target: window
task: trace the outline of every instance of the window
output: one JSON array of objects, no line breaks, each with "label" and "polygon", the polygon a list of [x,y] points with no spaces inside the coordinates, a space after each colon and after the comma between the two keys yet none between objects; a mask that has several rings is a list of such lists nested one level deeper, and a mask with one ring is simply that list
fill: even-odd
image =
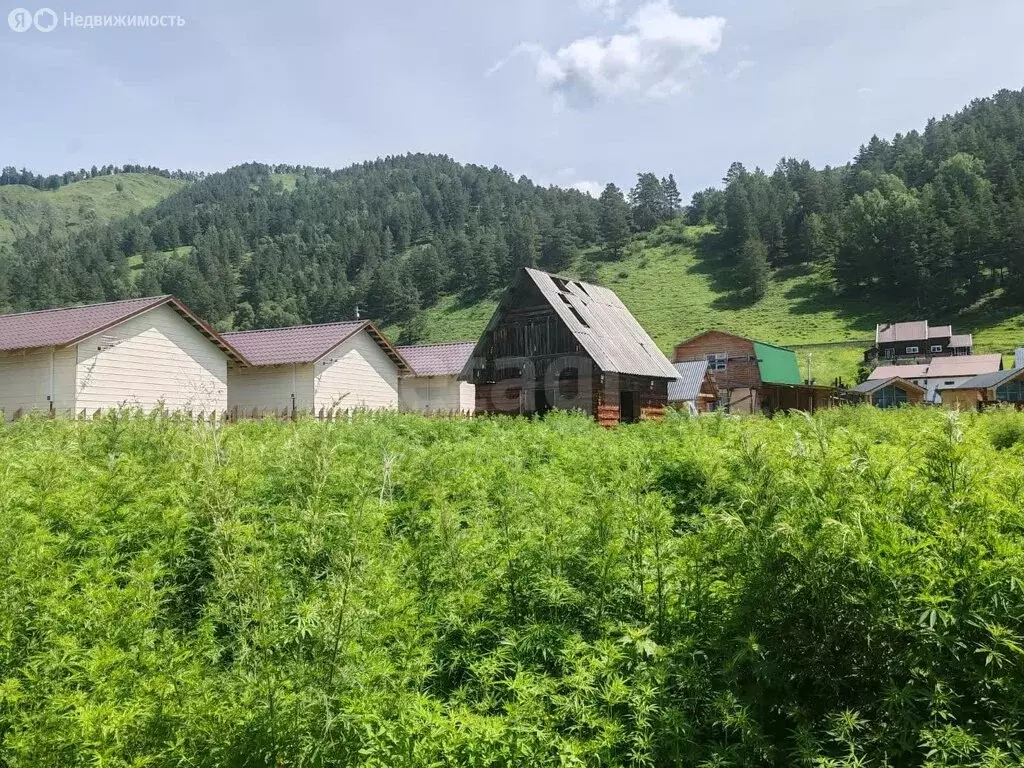
[{"label": "window", "polygon": [[906,349],[906,353],[909,354],[916,354],[920,351],[918,346],[907,346]]},{"label": "window", "polygon": [[906,392],[893,386],[887,386],[877,392],[874,396],[874,402],[877,407],[882,408],[892,408],[908,402],[908,397]]},{"label": "window", "polygon": [[940,353],[944,350],[943,349],[942,345],[932,345],[930,349],[931,353]]},{"label": "window", "polygon": [[996,389],[996,397],[999,402],[1024,402],[1024,381],[1019,380],[1009,382],[1001,386]]},{"label": "window", "polygon": [[895,357],[895,352],[894,348],[885,348],[885,357],[889,359],[891,359]]},{"label": "window", "polygon": [[951,381],[945,381],[942,386],[951,386],[955,385],[955,381],[949,380]]},{"label": "window", "polygon": [[728,353],[713,353],[707,355],[708,369],[713,372],[724,371],[727,369]]}]

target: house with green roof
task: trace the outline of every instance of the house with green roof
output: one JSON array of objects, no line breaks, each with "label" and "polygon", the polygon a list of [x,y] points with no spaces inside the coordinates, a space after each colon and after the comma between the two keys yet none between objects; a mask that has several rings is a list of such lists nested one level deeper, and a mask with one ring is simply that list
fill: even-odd
[{"label": "house with green roof", "polygon": [[779,411],[802,410],[811,412],[838,402],[835,388],[818,386],[804,380],[801,375],[796,354],[793,350],[719,330],[710,330],[676,345],[673,355],[673,362],[705,360],[717,383],[721,405],[731,413],[773,413]]}]

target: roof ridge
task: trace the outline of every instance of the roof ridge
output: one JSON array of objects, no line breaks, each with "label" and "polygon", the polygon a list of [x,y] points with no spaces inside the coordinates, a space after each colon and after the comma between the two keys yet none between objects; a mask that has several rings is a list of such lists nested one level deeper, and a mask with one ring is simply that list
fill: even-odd
[{"label": "roof ridge", "polygon": [[329,323],[309,324],[286,326],[258,329],[252,329],[241,331],[229,331],[222,334],[224,336],[230,336],[255,333],[262,333],[274,331],[280,331],[300,329],[333,327],[347,325],[369,323],[369,320],[352,320],[350,321],[338,321]]},{"label": "roof ridge", "polygon": [[457,341],[435,342],[424,344],[416,344],[396,345],[396,349],[424,349],[430,347],[471,344],[475,346],[477,344],[477,340],[461,340]]},{"label": "roof ridge", "polygon": [[0,318],[18,317],[35,314],[43,314],[60,312],[78,309],[90,309],[98,307],[135,302],[141,302],[148,301],[153,302],[173,298],[173,294],[165,294],[156,296],[124,299],[95,303],[35,310],[30,310],[19,312],[0,315]]}]

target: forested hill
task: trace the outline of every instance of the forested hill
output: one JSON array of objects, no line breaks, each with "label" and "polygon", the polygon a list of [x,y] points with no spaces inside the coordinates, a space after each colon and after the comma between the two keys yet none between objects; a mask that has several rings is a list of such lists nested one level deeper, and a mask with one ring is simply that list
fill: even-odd
[{"label": "forested hill", "polygon": [[[923,315],[972,331],[969,318],[1014,316],[1024,284],[1024,92],[1005,91],[891,140],[872,137],[844,167],[815,169],[806,161],[784,158],[771,173],[733,163],[719,188],[704,190],[683,208],[674,177],[641,172],[627,193],[610,184],[598,200],[575,190],[541,187],[496,168],[465,165],[435,154],[392,157],[341,169],[249,164],[216,174],[173,180],[179,190],[114,221],[68,225],[52,217],[20,230],[10,248],[0,243],[0,312],[160,293],[175,293],[221,328],[241,329],[351,318],[357,311],[402,330],[404,338],[477,335],[482,313],[518,268],[531,264],[602,280],[632,296],[651,297],[644,322],[661,323],[680,294],[708,297],[698,314],[742,332],[741,320],[768,303],[782,321],[756,330],[768,340],[786,340],[808,325],[807,312],[831,316],[827,326],[859,339],[876,311],[893,320]],[[644,284],[645,249],[655,241],[659,280]],[[690,321],[669,325],[660,343],[668,346]],[[71,180],[60,194],[100,180]],[[858,321],[833,317],[857,305]],[[715,277],[697,286],[694,275]],[[670,235],[649,238],[660,227]],[[462,325],[446,320],[473,317]]]}]

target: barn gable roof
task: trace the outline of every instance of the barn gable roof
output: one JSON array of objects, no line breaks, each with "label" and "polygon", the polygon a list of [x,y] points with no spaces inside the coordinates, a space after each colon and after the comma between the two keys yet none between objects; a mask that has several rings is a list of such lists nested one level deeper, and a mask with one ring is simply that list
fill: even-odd
[{"label": "barn gable roof", "polygon": [[410,366],[414,376],[456,376],[460,374],[471,356],[476,345],[476,341],[460,341],[397,347],[398,351]]},{"label": "barn gable roof", "polygon": [[[531,282],[602,372],[675,380],[678,376],[676,370],[636,319],[612,290],[595,285],[557,276],[531,268],[524,268],[519,280]],[[509,296],[514,295],[518,283],[505,294],[474,350],[474,357],[482,354],[487,333],[495,328],[508,307]],[[472,358],[463,370],[464,379],[472,376]]]},{"label": "barn gable roof", "polygon": [[411,370],[409,365],[387,338],[370,321],[350,321],[344,322],[225,333],[225,338],[243,353],[251,365],[260,366],[313,363],[324,357],[332,350],[361,331],[366,331],[380,347],[395,363],[401,372],[407,372]]},{"label": "barn gable roof", "polygon": [[12,351],[37,348],[71,346],[163,305],[169,306],[232,359],[244,363],[249,362],[225,337],[215,331],[173,295],[159,296],[71,307],[33,311],[0,316],[0,351]]}]

